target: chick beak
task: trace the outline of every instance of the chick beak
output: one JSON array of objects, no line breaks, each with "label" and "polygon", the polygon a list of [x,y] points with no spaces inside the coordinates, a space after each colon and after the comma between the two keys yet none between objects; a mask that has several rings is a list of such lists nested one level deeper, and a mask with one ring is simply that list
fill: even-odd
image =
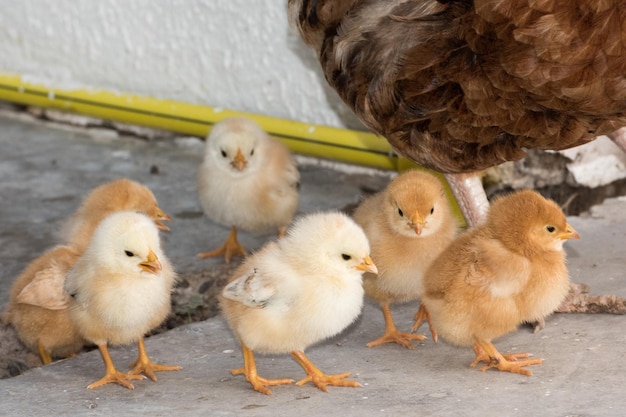
[{"label": "chick beak", "polygon": [[151,249],[146,261],[139,263],[138,265],[143,271],[154,274],[161,270],[162,266],[157,257],[155,253]]},{"label": "chick beak", "polygon": [[570,239],[580,239],[580,236],[571,225],[567,224],[566,225],[566,230],[562,233],[559,234],[558,237],[563,240]]},{"label": "chick beak", "polygon": [[361,271],[370,272],[376,274],[378,273],[378,270],[376,266],[369,255],[366,255],[363,259],[361,263],[355,267],[357,270]]},{"label": "chick beak", "polygon": [[246,167],[247,163],[247,161],[240,149],[238,148],[235,156],[232,162],[231,161],[231,165],[239,171],[243,171]]},{"label": "chick beak", "polygon": [[420,213],[416,211],[414,215],[410,218],[411,222],[411,226],[414,230],[417,235],[421,235],[424,226],[426,225],[426,221],[418,214]]},{"label": "chick beak", "polygon": [[172,219],[171,217],[164,212],[160,210],[157,213],[156,217],[153,219],[158,229],[166,231],[168,231],[171,229],[166,225],[161,222],[163,221],[171,221]]}]

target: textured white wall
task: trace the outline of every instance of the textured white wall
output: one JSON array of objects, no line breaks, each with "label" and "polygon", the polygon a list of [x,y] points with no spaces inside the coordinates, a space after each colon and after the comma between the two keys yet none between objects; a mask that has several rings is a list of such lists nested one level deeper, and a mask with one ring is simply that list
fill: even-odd
[{"label": "textured white wall", "polygon": [[[333,126],[346,126],[343,120],[349,113],[334,93],[325,85],[312,52],[300,42],[295,32],[288,27],[285,0],[0,0],[0,70],[22,74],[52,87],[94,88],[130,93],[251,112]],[[357,126],[349,118],[346,125]]]},{"label": "textured white wall", "polygon": [[[90,88],[131,93],[249,112],[331,126],[361,128],[360,124],[324,81],[313,52],[300,41],[297,34],[287,25],[286,0],[0,0],[0,70],[24,75],[33,81],[60,88]],[[579,182],[591,186],[602,185],[625,176],[626,157],[612,145],[605,142],[575,149],[567,154],[573,161],[571,169]]]}]

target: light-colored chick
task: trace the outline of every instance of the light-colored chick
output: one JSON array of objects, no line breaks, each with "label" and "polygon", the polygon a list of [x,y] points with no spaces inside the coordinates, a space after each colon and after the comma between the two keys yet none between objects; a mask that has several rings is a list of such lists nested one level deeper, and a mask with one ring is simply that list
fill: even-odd
[{"label": "light-colored chick", "polygon": [[47,251],[29,264],[12,285],[8,306],[3,316],[3,322],[14,327],[20,340],[32,351],[38,352],[44,364],[52,363],[53,358],[67,357],[78,353],[87,343],[76,329],[69,316],[67,308],[70,297],[63,291],[63,284],[67,273],[79,257],[79,253],[70,247],[59,245]]},{"label": "light-colored chick", "polygon": [[[156,381],[155,371],[179,370],[179,366],[164,366],[153,363],[146,354],[143,337],[146,333],[160,324],[170,312],[170,292],[175,279],[175,272],[161,249],[157,227],[151,219],[144,214],[123,211],[114,213],[101,222],[84,254],[79,258],[66,276],[65,289],[71,297],[69,313],[77,328],[85,339],[97,345],[105,362],[106,372],[104,377],[87,387],[91,389],[111,382],[117,383],[130,389],[134,388],[130,380],[144,378],[142,372]],[[108,345],[128,344],[138,342],[139,355],[129,374],[118,372],[113,364],[108,351]]]},{"label": "light-colored chick", "polygon": [[204,158],[197,175],[197,190],[200,203],[205,213],[211,220],[231,228],[230,234],[223,246],[215,250],[197,254],[203,258],[224,255],[227,264],[233,255],[246,256],[246,250],[237,240],[237,229],[248,231],[262,231],[277,227],[279,237],[283,236],[298,207],[299,174],[294,159],[285,145],[265,132],[254,121],[239,117],[224,120],[215,125],[207,138]]},{"label": "light-colored chick", "polygon": [[542,319],[553,312],[567,295],[569,287],[569,279],[563,247],[565,240],[579,238],[578,233],[568,224],[562,211],[553,201],[547,200],[534,191],[525,190],[496,199],[490,207],[485,224],[472,229],[455,240],[433,263],[424,277],[425,292],[422,299],[438,332],[445,339],[460,346],[473,346],[477,356],[470,366],[475,367],[481,361],[487,364],[481,370],[492,368],[527,375],[533,374],[522,367],[541,363],[542,359],[528,359],[528,353],[501,355],[492,343],[492,339],[514,330],[521,322]]},{"label": "light-colored chick", "polygon": [[92,190],[84,199],[81,205],[64,226],[62,233],[62,239],[64,243],[71,246],[82,253],[90,242],[95,229],[101,221],[109,215],[117,211],[136,211],[144,213],[150,217],[161,230],[170,230],[162,221],[171,221],[170,217],[160,208],[154,195],[148,187],[126,178],[122,178],[99,186]]},{"label": "light-colored chick", "polygon": [[[458,225],[453,215],[442,184],[434,175],[422,170],[410,170],[399,175],[382,191],[364,200],[357,208],[353,216],[357,223],[363,227],[371,246],[371,255],[378,268],[378,275],[364,274],[364,283],[365,293],[379,303],[384,314],[386,329],[383,336],[366,344],[371,347],[390,342],[412,349],[411,340],[422,340],[425,336],[418,334],[401,332],[396,328],[391,311],[391,304],[419,299],[422,292],[422,277],[431,262],[452,242],[458,231]],[[428,313],[421,305],[416,317],[415,331],[423,319],[428,319]],[[436,330],[431,326],[432,337],[437,341]]]},{"label": "light-colored chick", "polygon": [[376,273],[376,267],[370,258],[368,241],[361,228],[346,215],[336,212],[310,214],[296,221],[283,239],[266,244],[261,250],[247,258],[243,264],[237,269],[224,289],[220,301],[222,311],[242,347],[244,363],[243,368],[232,370],[233,375],[244,374],[255,390],[270,395],[269,386],[293,383],[292,379],[266,379],[258,375],[253,352],[270,353],[289,353],[305,370],[307,377],[299,381],[298,386],[310,381],[325,392],[328,385],[357,387],[359,383],[345,379],[351,374],[326,375],[305,356],[304,351],[308,346],[337,334],[355,320],[361,312],[363,300],[362,275],[364,271]]}]

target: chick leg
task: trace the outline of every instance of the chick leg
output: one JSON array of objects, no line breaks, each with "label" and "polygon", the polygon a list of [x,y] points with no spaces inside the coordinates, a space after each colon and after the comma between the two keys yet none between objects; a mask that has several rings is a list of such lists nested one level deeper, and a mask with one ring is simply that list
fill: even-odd
[{"label": "chick leg", "polygon": [[144,338],[141,338],[138,342],[138,358],[130,367],[133,369],[128,374],[134,375],[143,373],[155,382],[157,378],[155,374],[156,371],[176,371],[183,368],[180,366],[169,366],[157,364],[151,361],[147,354],[145,347]]},{"label": "chick leg", "polygon": [[266,386],[272,386],[290,384],[295,381],[292,379],[268,379],[261,377],[258,375],[253,351],[242,342],[242,350],[244,362],[244,367],[242,368],[233,369],[230,371],[232,375],[244,374],[247,380],[253,387],[257,391],[267,395],[271,395],[271,391]]},{"label": "chick leg", "polygon": [[344,379],[350,376],[350,372],[339,374],[329,375],[325,374],[314,365],[302,351],[291,352],[292,357],[301,365],[307,374],[307,376],[296,383],[296,385],[300,386],[308,382],[311,382],[317,386],[322,391],[327,392],[327,386],[360,387],[361,385],[355,381],[346,380]]},{"label": "chick leg", "polygon": [[[494,345],[490,342],[482,340],[477,340],[473,348],[477,356],[470,366],[474,367],[480,362],[484,362],[488,364],[479,369],[485,371],[490,368],[496,368],[499,370],[531,376],[532,372],[521,367],[543,363],[541,358],[532,359],[527,359],[529,355],[528,353],[519,353],[503,355],[498,352]],[[526,359],[527,360],[518,360],[520,359]]]},{"label": "chick leg", "polygon": [[412,327],[412,332],[416,332],[424,320],[426,320],[428,324],[432,337],[435,343],[439,342],[438,341],[438,334],[431,321],[430,315],[428,311],[422,303],[414,316],[414,323]]},{"label": "chick leg", "polygon": [[52,362],[52,358],[50,352],[43,346],[42,341],[38,339],[37,343],[38,351],[40,355],[42,362],[44,365],[49,364]]},{"label": "chick leg", "polygon": [[238,242],[237,237],[237,231],[234,225],[231,229],[229,236],[223,245],[219,248],[212,251],[198,253],[197,256],[201,258],[205,258],[217,256],[224,255],[226,263],[229,263],[232,256],[237,255],[246,256],[247,252],[245,248]]},{"label": "chick leg", "polygon": [[86,388],[93,389],[109,383],[117,383],[129,389],[134,389],[134,387],[129,380],[142,380],[146,378],[142,375],[132,375],[119,372],[115,367],[112,361],[109,353],[107,343],[98,345],[100,352],[105,364],[105,376],[99,380],[91,384]]},{"label": "chick leg", "polygon": [[380,305],[384,316],[386,329],[384,334],[379,338],[366,344],[367,347],[372,347],[387,343],[396,343],[408,349],[413,349],[411,342],[411,340],[425,340],[425,335],[401,332],[396,328],[391,312],[390,304],[387,302],[382,302]]}]

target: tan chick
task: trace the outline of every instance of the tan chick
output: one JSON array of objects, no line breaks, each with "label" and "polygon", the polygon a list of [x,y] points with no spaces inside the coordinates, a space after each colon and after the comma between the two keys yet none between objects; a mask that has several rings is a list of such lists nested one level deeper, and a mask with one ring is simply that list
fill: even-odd
[{"label": "tan chick", "polygon": [[[106,372],[104,377],[88,386],[90,389],[113,382],[130,389],[134,388],[129,380],[144,379],[143,373],[156,381],[155,371],[166,371],[179,370],[179,366],[164,366],[153,363],[146,354],[143,335],[163,322],[170,310],[170,292],[175,279],[175,272],[161,249],[157,227],[151,219],[144,214],[123,211],[114,213],[101,222],[84,254],[79,258],[66,276],[65,289],[71,297],[69,313],[77,328],[85,339],[97,345],[105,362]],[[128,344],[138,342],[138,358],[129,373],[121,373],[115,368],[108,351],[108,345]]]},{"label": "tan chick", "polygon": [[358,387],[357,382],[346,379],[350,372],[329,376],[317,368],[305,355],[304,350],[311,345],[340,333],[360,315],[363,301],[362,273],[367,272],[376,273],[376,267],[370,258],[368,241],[361,228],[346,215],[336,212],[310,214],[296,221],[283,239],[266,244],[261,250],[247,258],[243,264],[237,269],[224,289],[220,301],[222,311],[234,333],[242,345],[244,367],[230,371],[233,375],[244,374],[255,390],[265,394],[271,394],[269,386],[293,383],[292,379],[267,379],[258,375],[253,352],[273,354],[288,353],[304,368],[307,377],[299,381],[298,386],[310,381],[325,392],[328,385]]},{"label": "tan chick", "polygon": [[268,135],[254,122],[245,118],[238,117],[224,120],[216,124],[207,138],[204,158],[197,175],[197,190],[200,203],[205,213],[211,220],[231,228],[230,234],[224,245],[215,250],[199,253],[198,256],[203,258],[224,255],[227,264],[234,255],[246,256],[246,249],[237,241],[237,229],[258,232],[277,228],[279,237],[283,236],[298,207],[299,173],[292,155],[284,144]]},{"label": "tan chick", "polygon": [[578,233],[566,222],[566,218],[557,204],[530,190],[524,190],[495,200],[491,206],[484,225],[473,228],[455,240],[433,263],[424,277],[425,292],[421,300],[428,310],[434,325],[442,337],[456,345],[473,347],[476,354],[472,367],[481,362],[487,363],[481,370],[492,368],[527,375],[533,374],[523,367],[541,363],[542,359],[528,359],[528,353],[501,355],[492,343],[492,339],[514,330],[523,321],[531,322],[546,317],[556,309],[568,293],[569,279],[563,247],[565,240],[579,238]]},{"label": "tan chick", "polygon": [[[422,170],[410,170],[399,175],[382,191],[364,200],[357,208],[353,215],[356,222],[362,226],[368,238],[371,248],[371,255],[378,268],[378,275],[366,273],[364,277],[364,288],[367,295],[379,303],[384,315],[386,328],[383,336],[366,344],[371,347],[386,343],[393,342],[410,349],[412,348],[411,340],[423,340],[424,335],[402,332],[396,328],[391,311],[391,305],[419,299],[422,292],[422,277],[431,262],[441,253],[457,234],[458,226],[452,212],[442,184],[434,175]],[[429,319],[425,308],[421,308],[416,315],[415,331],[423,319]],[[436,342],[436,331],[431,325],[431,332]]]},{"label": "tan chick", "polygon": [[99,186],[92,190],[84,199],[81,205],[64,226],[63,235],[63,241],[82,253],[89,243],[95,229],[104,218],[117,211],[139,211],[149,216],[161,230],[170,230],[162,221],[170,221],[171,217],[160,208],[154,195],[148,187],[126,178],[122,178]]},{"label": "tan chick", "polygon": [[64,358],[78,353],[87,343],[75,327],[69,316],[67,309],[70,297],[63,291],[63,284],[67,273],[79,257],[79,253],[71,247],[59,245],[47,251],[29,264],[12,285],[8,306],[3,316],[3,322],[14,327],[20,340],[32,351],[38,352],[44,364],[52,363],[53,358]]}]

